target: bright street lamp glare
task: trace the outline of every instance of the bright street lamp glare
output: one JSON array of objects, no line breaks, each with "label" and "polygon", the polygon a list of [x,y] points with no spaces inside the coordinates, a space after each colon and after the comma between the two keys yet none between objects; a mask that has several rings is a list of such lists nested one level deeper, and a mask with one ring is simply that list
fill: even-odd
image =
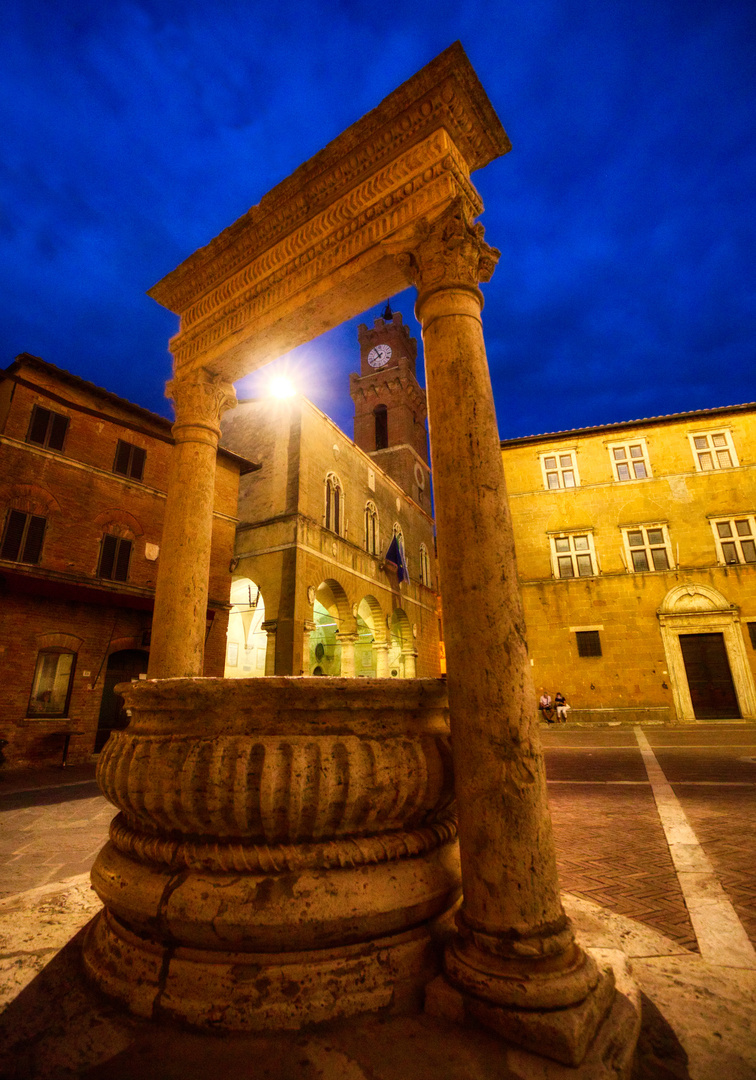
[{"label": "bright street lamp glare", "polygon": [[286,398],[294,395],[296,391],[292,382],[286,375],[277,375],[271,379],[270,386],[270,395],[279,398]]}]

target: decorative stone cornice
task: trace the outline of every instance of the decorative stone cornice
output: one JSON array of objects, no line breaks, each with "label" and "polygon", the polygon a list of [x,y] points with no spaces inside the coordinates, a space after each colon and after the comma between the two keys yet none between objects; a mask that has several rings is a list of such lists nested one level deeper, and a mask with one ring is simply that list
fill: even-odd
[{"label": "decorative stone cornice", "polygon": [[394,257],[408,279],[418,290],[418,310],[428,295],[441,289],[464,289],[479,292],[478,283],[490,281],[500,256],[499,251],[484,242],[484,226],[473,223],[473,216],[464,198],[458,197],[431,225],[426,221],[421,222],[407,250],[398,252]]},{"label": "decorative stone cornice", "polygon": [[220,419],[223,413],[236,405],[237,401],[233,386],[225,382],[219,377],[203,371],[196,371],[188,377],[176,378],[166,385],[166,395],[173,399],[176,417],[173,427],[173,435],[180,442],[183,428],[203,428],[215,434],[216,438],[220,436]]}]

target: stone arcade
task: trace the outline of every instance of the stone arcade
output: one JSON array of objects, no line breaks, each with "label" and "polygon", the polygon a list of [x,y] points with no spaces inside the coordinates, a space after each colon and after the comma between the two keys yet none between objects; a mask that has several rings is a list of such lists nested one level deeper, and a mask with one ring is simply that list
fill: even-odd
[{"label": "stone arcade", "polygon": [[[263,198],[254,208],[154,287],[150,295],[181,317],[174,354],[175,447],[157,589],[149,680],[127,689],[132,725],[111,739],[101,759],[100,782],[121,812],[92,874],[106,910],[88,931],[84,962],[96,982],[139,1014],[230,1030],[273,1030],[380,1009],[411,1010],[425,997],[427,1010],[459,1022],[483,1023],[512,1044],[597,1075],[627,1075],[639,1024],[637,1008],[615,990],[614,972],[579,946],[561,904],[492,393],[482,332],[480,283],[490,279],[499,256],[474,220],[484,209],[469,174],[509,150],[511,145],[461,47],[452,46]],[[234,405],[233,380],[406,287],[417,286],[416,311],[423,329],[442,590],[446,620],[451,759],[448,752],[445,686],[435,681],[276,679],[231,681],[201,680],[216,451],[221,413]],[[447,936],[441,976],[435,966],[434,933],[459,891],[452,815],[452,760],[458,804],[463,903]]]}]

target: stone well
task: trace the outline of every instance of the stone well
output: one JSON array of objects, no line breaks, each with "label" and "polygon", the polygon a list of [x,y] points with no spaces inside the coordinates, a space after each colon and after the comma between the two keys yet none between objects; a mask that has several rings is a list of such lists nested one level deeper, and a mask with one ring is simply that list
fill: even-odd
[{"label": "stone well", "polygon": [[236,1030],[286,1028],[371,1010],[417,1008],[425,985],[438,969],[428,924],[457,901],[460,886],[446,692],[443,682],[278,677],[261,680],[169,679],[119,686],[133,717],[127,730],[112,734],[101,755],[97,776],[102,790],[119,811],[91,877],[106,909],[89,928],[83,952],[87,969],[99,986],[142,1017],[173,1017],[199,1026]]}]

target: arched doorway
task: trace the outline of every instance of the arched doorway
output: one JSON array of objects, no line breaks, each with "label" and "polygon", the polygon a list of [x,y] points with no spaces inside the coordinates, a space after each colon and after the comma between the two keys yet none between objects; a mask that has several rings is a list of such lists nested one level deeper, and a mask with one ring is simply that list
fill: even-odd
[{"label": "arched doorway", "polygon": [[129,719],[125,711],[123,698],[114,691],[116,684],[132,681],[147,673],[149,655],[145,650],[127,649],[112,653],[109,657],[105,673],[94,749],[94,753],[99,753],[113,730],[122,730],[127,726]]},{"label": "arched doorway", "polygon": [[411,627],[407,615],[400,607],[392,612],[390,623],[389,677],[414,678],[416,674],[415,667],[415,655],[414,644]]},{"label": "arched doorway", "polygon": [[240,578],[232,583],[230,599],[233,606],[229,614],[226,656],[224,674],[225,678],[246,678],[265,676],[267,633],[261,627],[265,619],[265,604],[259,587],[249,578]]},{"label": "arched doorway", "polygon": [[386,651],[386,643],[385,622],[379,605],[373,596],[366,596],[361,600],[357,610],[357,641],[355,647],[355,672],[358,677],[368,677],[385,676],[385,663],[379,661],[378,650]]},{"label": "arched doorway", "polygon": [[313,606],[313,622],[316,628],[309,634],[309,673],[335,676],[342,675],[342,644],[338,637],[348,628],[347,618],[348,606],[346,594],[340,584],[331,578],[322,582],[317,589]]},{"label": "arched doorway", "polygon": [[666,596],[658,613],[677,719],[681,722],[741,718],[751,719],[756,715],[756,689],[746,653],[737,610],[724,596],[711,586],[691,583],[673,588]]}]

